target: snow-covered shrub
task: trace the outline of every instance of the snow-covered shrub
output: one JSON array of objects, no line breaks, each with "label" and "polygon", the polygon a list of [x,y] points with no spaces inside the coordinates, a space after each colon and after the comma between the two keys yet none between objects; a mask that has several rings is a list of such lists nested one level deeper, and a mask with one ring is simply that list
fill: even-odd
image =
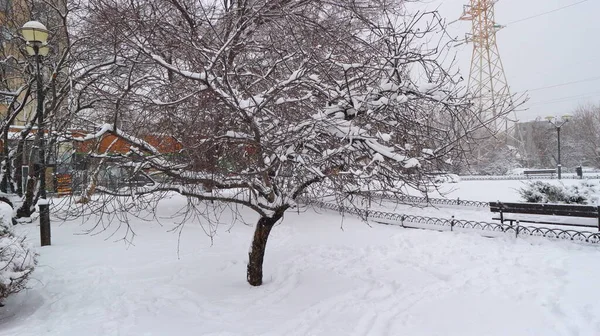
[{"label": "snow-covered shrub", "polygon": [[0,302],[10,295],[18,292],[25,288],[25,285],[36,264],[36,254],[24,242],[24,238],[17,237],[13,232],[12,227],[12,216],[13,210],[11,206],[4,202],[0,202]]},{"label": "snow-covered shrub", "polygon": [[597,203],[596,191],[596,187],[593,183],[587,182],[583,182],[579,185],[568,186],[551,184],[546,182],[538,181],[529,183],[526,187],[519,189],[519,193],[526,202],[539,203],[552,203],[575,204],[588,204]]},{"label": "snow-covered shrub", "polygon": [[593,183],[588,181],[584,181],[577,185],[573,185],[566,188],[565,192],[568,199],[578,199],[582,198],[584,201],[578,204],[598,204],[598,186]]}]

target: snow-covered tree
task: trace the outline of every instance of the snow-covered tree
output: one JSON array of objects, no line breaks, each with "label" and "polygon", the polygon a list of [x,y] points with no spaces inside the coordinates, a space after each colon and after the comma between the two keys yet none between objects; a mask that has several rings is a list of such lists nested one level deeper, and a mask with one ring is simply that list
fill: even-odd
[{"label": "snow-covered tree", "polygon": [[[461,144],[483,124],[461,93],[458,78],[441,65],[448,48],[440,42],[446,38],[442,20],[436,12],[407,13],[402,0],[354,0],[348,1],[284,0],[195,1],[191,0],[90,0],[88,21],[83,30],[90,40],[104,45],[105,58],[118,60],[120,69],[104,77],[92,86],[81,88],[88,97],[95,97],[94,114],[99,136],[110,133],[131,143],[128,153],[119,155],[120,162],[137,169],[162,173],[161,183],[154,186],[118,192],[98,185],[95,190],[116,196],[131,197],[124,205],[131,211],[136,201],[140,204],[148,199],[142,195],[162,195],[166,192],[174,192],[211,205],[216,212],[224,204],[250,208],[259,215],[249,255],[247,279],[251,285],[261,285],[263,257],[271,229],[300,198],[314,196],[326,190],[340,199],[364,190],[386,192],[393,196],[402,195],[408,186],[423,189],[429,172],[446,166],[462,154]],[[177,138],[179,146],[173,151],[161,150],[147,140],[149,136]]]},{"label": "snow-covered tree", "polygon": [[470,170],[478,174],[485,175],[504,175],[510,172],[516,168],[520,168],[520,155],[515,147],[508,145],[506,139],[501,137],[492,137],[481,141],[484,144],[479,148],[484,148],[488,150],[480,150],[476,158],[471,158],[470,166]]},{"label": "snow-covered tree", "polygon": [[578,107],[573,113],[573,117],[563,129],[566,142],[570,147],[567,153],[575,156],[572,161],[575,165],[584,164],[600,168],[600,105],[589,104]]},{"label": "snow-covered tree", "polygon": [[[35,58],[27,54],[24,41],[18,30],[25,22],[33,19],[41,21],[48,28],[50,36],[48,42],[50,51],[47,56],[41,57],[40,71],[42,76],[43,123],[42,127],[45,131],[47,162],[51,161],[59,142],[70,140],[74,117],[83,118],[79,113],[95,100],[82,96],[85,91],[72,89],[87,87],[94,84],[97,79],[110,72],[116,63],[115,59],[98,58],[97,50],[87,37],[80,34],[82,10],[81,1],[51,0],[26,0],[9,2],[7,11],[0,13],[0,88],[0,139],[2,146],[0,153],[0,192],[8,194],[17,194],[22,200],[16,203],[18,217],[29,217],[35,210],[35,205],[39,196],[39,183],[41,172],[37,151],[42,133],[38,132],[40,112],[36,106],[37,95]],[[28,167],[27,176],[23,176],[23,167]]]}]

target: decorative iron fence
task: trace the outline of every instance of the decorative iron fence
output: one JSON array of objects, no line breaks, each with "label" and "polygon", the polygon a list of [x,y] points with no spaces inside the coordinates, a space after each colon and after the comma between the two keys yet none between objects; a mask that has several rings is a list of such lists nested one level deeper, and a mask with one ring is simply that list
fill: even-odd
[{"label": "decorative iron fence", "polygon": [[[518,175],[496,176],[487,176],[483,175],[481,176],[460,176],[460,179],[464,181],[490,180],[522,180],[551,179],[558,179],[557,176],[532,176]],[[584,175],[582,179],[584,180],[589,179],[600,179],[600,175],[596,174],[594,175]],[[561,179],[580,179],[575,175],[563,175]]]},{"label": "decorative iron fence", "polygon": [[414,196],[390,197],[384,193],[371,193],[371,195],[384,199],[395,201],[404,204],[418,204],[423,203],[427,204],[440,205],[459,206],[470,207],[485,208],[490,206],[488,202],[465,200],[461,200],[460,198],[455,199],[437,198],[424,197]]},{"label": "decorative iron fence", "polygon": [[514,225],[473,221],[452,218],[448,219],[386,212],[362,209],[315,200],[302,199],[301,202],[324,209],[334,210],[334,211],[356,215],[365,220],[370,219],[381,224],[392,225],[397,225],[408,228],[425,228],[413,225],[416,224],[423,224],[433,226],[440,229],[448,228],[451,232],[456,229],[479,230],[486,232],[493,233],[514,234],[516,238],[521,235],[563,240],[568,240],[577,242],[597,244],[600,243],[600,233],[572,230],[566,230],[554,228],[528,226]]}]

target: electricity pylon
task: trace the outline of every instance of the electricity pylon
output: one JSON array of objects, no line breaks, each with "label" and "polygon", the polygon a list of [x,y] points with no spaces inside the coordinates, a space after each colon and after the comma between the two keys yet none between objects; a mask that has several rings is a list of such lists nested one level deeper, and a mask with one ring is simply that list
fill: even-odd
[{"label": "electricity pylon", "polygon": [[496,42],[496,33],[504,27],[495,22],[494,13],[494,5],[499,0],[471,0],[469,5],[465,5],[463,14],[459,20],[472,21],[472,30],[467,39],[473,44],[473,48],[468,85],[469,92],[473,95],[481,122],[485,123],[493,133],[505,132],[508,137],[519,139],[513,133],[515,129],[516,113],[512,112],[508,115],[503,115],[504,112],[513,108],[513,103],[509,88]]}]

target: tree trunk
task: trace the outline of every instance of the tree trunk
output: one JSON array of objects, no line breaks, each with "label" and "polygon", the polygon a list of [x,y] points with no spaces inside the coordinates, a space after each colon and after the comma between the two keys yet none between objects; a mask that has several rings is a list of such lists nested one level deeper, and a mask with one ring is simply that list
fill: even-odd
[{"label": "tree trunk", "polygon": [[16,189],[18,196],[23,196],[23,182],[22,169],[24,158],[24,141],[22,138],[18,143],[13,166],[15,170],[15,178],[14,178],[16,185],[17,189]]},{"label": "tree trunk", "polygon": [[11,158],[9,154],[8,135],[8,131],[4,132],[2,140],[3,144],[3,150],[2,148],[3,155],[2,159],[3,161],[3,165],[2,169],[3,171],[2,180],[0,183],[0,191],[7,193],[12,193],[13,191],[9,186],[11,175],[11,171],[10,167],[11,163]]},{"label": "tree trunk", "polygon": [[263,274],[262,272],[264,256],[269,235],[272,228],[278,219],[266,217],[261,217],[256,226],[251,248],[249,255],[249,261],[247,267],[247,280],[250,285],[255,286],[260,286],[262,283]]},{"label": "tree trunk", "polygon": [[23,202],[20,208],[18,209],[16,214],[18,218],[29,217],[32,215],[35,210],[35,200],[37,197],[37,186],[41,172],[39,164],[29,164],[29,172],[27,180],[25,193],[23,198]]}]

